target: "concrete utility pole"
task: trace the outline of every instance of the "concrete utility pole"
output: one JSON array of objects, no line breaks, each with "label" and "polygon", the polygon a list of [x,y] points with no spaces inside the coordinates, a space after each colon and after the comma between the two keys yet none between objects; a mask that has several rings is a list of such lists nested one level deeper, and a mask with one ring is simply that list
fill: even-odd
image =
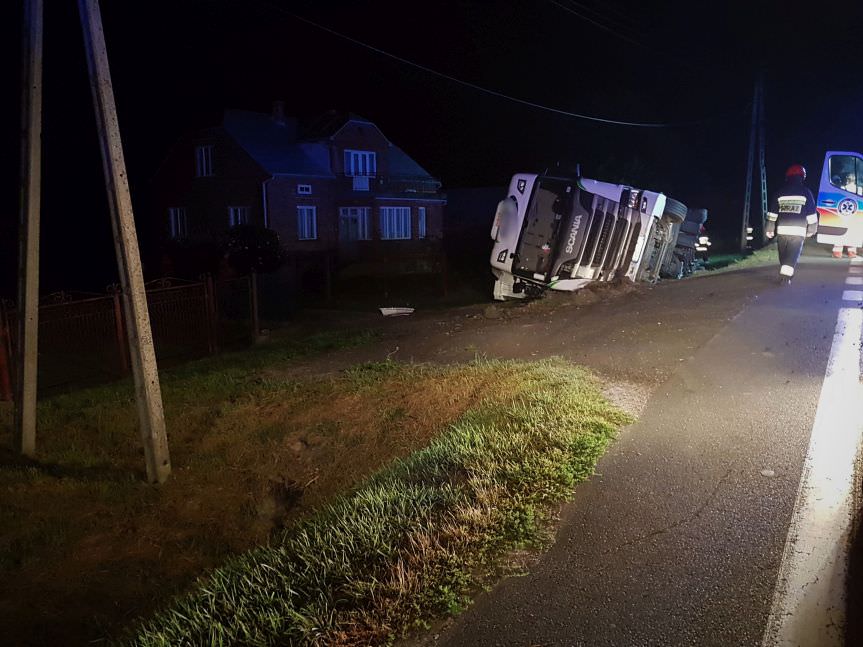
[{"label": "concrete utility pole", "polygon": [[765,228],[768,203],[766,175],[765,148],[766,130],[764,112],[764,74],[763,71],[755,82],[752,105],[752,114],[746,172],[745,192],[740,242],[742,250],[748,249],[753,238],[753,233],[750,219],[753,169],[755,162],[755,153],[756,139],[758,143],[758,161],[760,184],[761,210],[761,230],[762,242]]},{"label": "concrete utility pole", "polygon": [[762,246],[766,238],[764,234],[766,228],[768,205],[768,200],[766,170],[766,162],[765,158],[766,154],[766,125],[764,91],[764,73],[762,70],[759,85],[758,128],[759,164],[761,199],[761,226],[760,241]]},{"label": "concrete utility pole", "polygon": [[43,23],[43,0],[28,0],[24,3],[22,49],[21,170],[19,236],[18,337],[16,367],[14,441],[16,450],[31,458],[35,453],[37,387],[39,292],[39,245],[41,194],[42,75]]},{"label": "concrete utility pole", "polygon": [[758,120],[759,92],[759,82],[756,81],[753,94],[751,123],[746,170],[745,192],[740,239],[740,249],[744,252],[749,246],[747,238],[749,235],[751,203],[752,181]]},{"label": "concrete utility pole", "polygon": [[128,342],[136,393],[140,431],[145,453],[147,476],[150,482],[163,483],[169,476],[171,469],[160,388],[130,194],[117,117],[98,0],[78,0],[79,8],[101,149],[122,292]]}]

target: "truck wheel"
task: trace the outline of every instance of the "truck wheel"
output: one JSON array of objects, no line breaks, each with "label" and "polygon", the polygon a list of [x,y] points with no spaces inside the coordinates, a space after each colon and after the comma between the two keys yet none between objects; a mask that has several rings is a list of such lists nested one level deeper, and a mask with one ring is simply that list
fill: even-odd
[{"label": "truck wheel", "polygon": [[704,224],[708,218],[708,213],[706,208],[690,208],[688,212],[686,219],[687,222],[691,222],[696,223],[700,225]]},{"label": "truck wheel", "polygon": [[687,215],[687,207],[680,202],[671,198],[666,198],[666,202],[665,209],[662,216],[668,221],[675,224],[683,222]]}]

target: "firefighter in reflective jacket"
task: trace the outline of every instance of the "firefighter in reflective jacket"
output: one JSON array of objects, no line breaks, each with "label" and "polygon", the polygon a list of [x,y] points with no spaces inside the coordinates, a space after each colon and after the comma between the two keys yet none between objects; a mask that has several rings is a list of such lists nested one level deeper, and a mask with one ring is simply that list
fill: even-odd
[{"label": "firefighter in reflective jacket", "polygon": [[777,237],[780,266],[780,282],[790,283],[802,251],[804,239],[816,235],[818,224],[818,218],[815,201],[811,192],[803,184],[806,174],[805,168],[800,165],[793,165],[787,169],[785,183],[773,196],[771,200],[766,232],[767,238]]}]

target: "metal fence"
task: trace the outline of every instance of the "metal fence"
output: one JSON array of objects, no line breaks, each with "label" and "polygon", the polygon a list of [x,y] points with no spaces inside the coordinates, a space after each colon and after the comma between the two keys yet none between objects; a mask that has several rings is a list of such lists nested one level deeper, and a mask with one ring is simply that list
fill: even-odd
[{"label": "metal fence", "polygon": [[[121,293],[114,285],[106,295],[59,293],[42,298],[39,309],[39,331],[38,383],[40,392],[45,393],[110,381],[129,374],[128,342]],[[157,360],[164,366],[214,353],[221,349],[240,347],[252,341],[258,320],[253,313],[255,280],[252,276],[222,281],[205,280],[196,282],[177,279],[160,279],[146,284],[148,308]],[[17,313],[13,303],[0,304],[0,400],[11,398],[16,373],[14,365],[17,341]]]}]

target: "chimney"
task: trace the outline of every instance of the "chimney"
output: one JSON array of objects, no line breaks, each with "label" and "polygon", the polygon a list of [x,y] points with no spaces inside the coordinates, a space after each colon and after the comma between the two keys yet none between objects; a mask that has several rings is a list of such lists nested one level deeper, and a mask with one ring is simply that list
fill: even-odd
[{"label": "chimney", "polygon": [[276,124],[284,126],[286,122],[284,108],[285,110],[285,102],[280,100],[273,102],[272,111],[272,119]]}]

